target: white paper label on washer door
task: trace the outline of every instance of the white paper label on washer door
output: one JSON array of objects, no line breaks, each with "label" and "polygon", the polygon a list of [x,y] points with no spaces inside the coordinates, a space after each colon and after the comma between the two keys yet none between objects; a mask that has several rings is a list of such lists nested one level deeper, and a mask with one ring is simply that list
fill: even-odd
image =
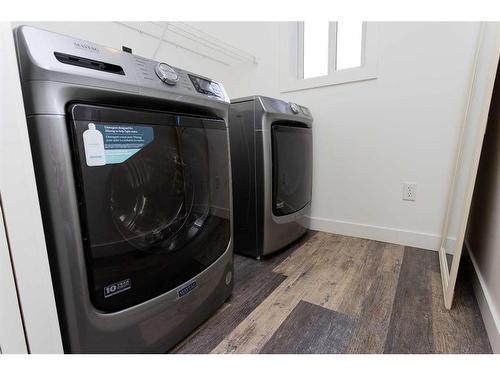
[{"label": "white paper label on washer door", "polygon": [[89,129],[84,132],[83,136],[86,158],[88,166],[97,166],[109,164],[118,164],[125,161],[138,152],[148,144],[153,141],[154,137],[153,127],[145,126],[113,124],[100,124],[89,123]]}]

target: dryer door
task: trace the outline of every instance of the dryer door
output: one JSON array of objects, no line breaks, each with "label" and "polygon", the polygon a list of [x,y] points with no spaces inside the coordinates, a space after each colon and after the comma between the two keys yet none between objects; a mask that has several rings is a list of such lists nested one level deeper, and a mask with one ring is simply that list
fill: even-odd
[{"label": "dryer door", "polygon": [[93,303],[99,310],[110,312],[129,307],[157,296],[178,286],[200,273],[224,253],[228,246],[230,236],[228,146],[227,130],[224,121],[158,112],[135,111],[78,104],[72,106],[70,110],[80,211],[90,293]]},{"label": "dryer door", "polygon": [[273,163],[272,167],[273,175],[273,188],[272,192],[273,210],[273,214],[277,216],[281,216],[290,214],[300,210],[306,206],[311,200],[312,170],[312,131],[303,124],[292,122],[277,122],[272,124],[272,153]]}]

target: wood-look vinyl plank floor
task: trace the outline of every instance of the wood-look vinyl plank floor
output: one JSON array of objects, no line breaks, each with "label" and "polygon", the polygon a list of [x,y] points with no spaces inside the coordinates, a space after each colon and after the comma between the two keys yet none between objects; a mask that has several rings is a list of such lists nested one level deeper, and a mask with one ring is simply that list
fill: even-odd
[{"label": "wood-look vinyl plank floor", "polygon": [[[343,264],[348,261],[344,257],[350,246],[354,245],[353,239],[349,237],[331,236],[324,233],[317,233],[310,241],[315,243],[312,255],[307,257],[294,257],[297,261],[296,266],[289,269],[289,273],[283,283],[278,287],[244,320],[214,349],[213,353],[258,353],[295,307],[302,300],[319,300],[323,298],[324,283],[330,283],[327,278],[335,276],[342,279],[342,275],[332,269],[337,265],[339,270],[347,267]],[[338,287],[342,288],[344,284],[340,283]]]},{"label": "wood-look vinyl plank floor", "polygon": [[393,245],[372,241],[370,251],[377,252],[376,256],[370,257],[362,271],[362,277],[356,290],[358,297],[353,299],[353,303],[361,305],[357,314],[358,322],[352,339],[346,349],[346,353],[356,354],[375,353],[382,353],[385,345],[390,320],[404,252],[404,247],[397,245]]},{"label": "wood-look vinyl plank floor", "polygon": [[430,251],[375,241],[311,231],[298,242],[277,255],[259,261],[235,255],[235,283],[233,295],[220,310],[173,350],[177,353],[418,353],[491,353],[491,349],[465,267],[461,267],[453,310],[449,311],[444,308],[437,252]]},{"label": "wood-look vinyl plank floor", "polygon": [[[303,301],[300,301],[277,330],[265,344],[259,353],[274,354],[291,354],[295,353],[312,354],[336,354],[344,352],[352,337],[356,322],[355,318],[337,312],[320,306]],[[297,335],[300,335],[301,339],[297,341]]]},{"label": "wood-look vinyl plank floor", "polygon": [[234,289],[231,297],[218,312],[176,347],[172,352],[186,354],[200,354],[209,353],[270,294],[283,282],[286,276],[273,272],[273,268],[293,253],[296,248],[301,246],[309,240],[316,233],[311,231],[307,233],[304,237],[283,251],[264,261],[260,261],[242,256],[235,256],[234,267]]},{"label": "wood-look vinyl plank floor", "polygon": [[435,348],[433,336],[432,311],[432,286],[430,282],[432,270],[437,261],[438,253],[429,251],[406,248],[403,259],[390,322],[384,352],[389,353],[435,353]]},{"label": "wood-look vinyl plank floor", "polygon": [[441,277],[438,271],[431,274],[431,280],[433,293],[432,298],[433,334],[436,353],[469,353],[473,354],[488,353],[492,351],[476,300],[473,291],[471,283],[466,281],[469,273],[472,272],[472,265],[469,258],[464,258],[460,267],[459,276],[456,287],[453,308],[450,310],[445,309],[442,300],[442,294]]}]

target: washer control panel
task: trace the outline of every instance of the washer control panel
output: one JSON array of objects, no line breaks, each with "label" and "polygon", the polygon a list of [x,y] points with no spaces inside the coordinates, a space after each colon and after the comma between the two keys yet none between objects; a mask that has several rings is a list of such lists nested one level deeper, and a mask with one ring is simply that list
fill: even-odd
[{"label": "washer control panel", "polygon": [[[27,63],[20,65],[20,72],[23,80],[38,80],[43,81],[50,80],[80,85],[97,86],[117,90],[124,90],[128,93],[141,95],[157,98],[200,103],[200,100],[205,100],[229,103],[229,98],[222,84],[161,61],[157,61],[117,50],[86,41],[38,29],[28,26],[22,26],[16,29],[16,41],[23,53],[22,59],[26,59]],[[51,105],[56,103],[46,101]]]},{"label": "washer control panel", "polygon": [[162,91],[168,91],[177,95],[189,95],[202,96],[212,100],[228,102],[229,100],[222,85],[207,78],[193,74],[180,68],[171,66],[167,63],[154,61],[143,57],[127,54],[135,61],[137,77],[141,81],[141,86]]},{"label": "washer control panel", "polygon": [[177,72],[172,67],[165,63],[161,62],[156,65],[155,70],[156,73],[159,78],[164,82],[170,85],[176,85],[179,78]]}]

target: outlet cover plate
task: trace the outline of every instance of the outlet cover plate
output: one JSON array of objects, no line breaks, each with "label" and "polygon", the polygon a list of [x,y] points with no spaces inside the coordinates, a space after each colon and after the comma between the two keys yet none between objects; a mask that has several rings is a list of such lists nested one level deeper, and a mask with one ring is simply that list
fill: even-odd
[{"label": "outlet cover plate", "polygon": [[408,201],[415,201],[416,199],[417,188],[417,184],[415,183],[403,183],[403,194],[402,199]]}]

